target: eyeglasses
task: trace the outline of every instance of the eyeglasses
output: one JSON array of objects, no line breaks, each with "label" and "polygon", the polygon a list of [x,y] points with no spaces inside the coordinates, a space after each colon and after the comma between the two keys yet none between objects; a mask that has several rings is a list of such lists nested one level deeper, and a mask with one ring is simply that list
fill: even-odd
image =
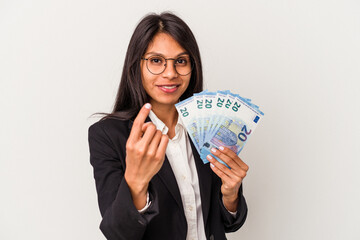
[{"label": "eyeglasses", "polygon": [[147,58],[142,57],[141,59],[146,60],[146,65],[149,72],[155,75],[158,75],[164,72],[166,68],[168,59],[169,60],[173,60],[174,62],[174,67],[176,72],[180,75],[184,76],[190,74],[192,70],[193,66],[192,62],[191,61],[190,56],[186,55],[179,56],[178,58],[165,58],[162,56],[155,55]]}]

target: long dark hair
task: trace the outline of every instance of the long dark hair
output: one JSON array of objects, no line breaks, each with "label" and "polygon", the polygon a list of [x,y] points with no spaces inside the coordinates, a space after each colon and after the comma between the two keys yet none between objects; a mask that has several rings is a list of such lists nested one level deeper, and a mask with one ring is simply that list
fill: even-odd
[{"label": "long dark hair", "polygon": [[169,12],[164,12],[160,14],[150,14],[144,17],[137,26],[130,40],[125,59],[120,84],[118,90],[116,99],[113,110],[110,114],[106,114],[101,120],[108,118],[134,119],[143,105],[150,100],[142,84],[140,64],[141,58],[144,54],[149,44],[158,32],[166,33],[173,37],[189,54],[191,58],[194,67],[192,71],[189,86],[180,98],[182,100],[187,98],[198,92],[202,91],[203,87],[203,82],[202,67],[199,49],[195,38],[192,32],[186,23],[177,16]]}]

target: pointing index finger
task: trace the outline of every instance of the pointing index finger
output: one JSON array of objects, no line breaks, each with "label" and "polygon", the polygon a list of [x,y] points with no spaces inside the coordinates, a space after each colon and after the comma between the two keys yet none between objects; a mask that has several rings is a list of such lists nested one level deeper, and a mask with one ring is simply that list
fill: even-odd
[{"label": "pointing index finger", "polygon": [[142,136],[142,127],[146,119],[149,114],[151,109],[151,105],[150,103],[146,103],[140,110],[137,116],[134,121],[130,134],[129,138],[133,138],[138,139]]}]

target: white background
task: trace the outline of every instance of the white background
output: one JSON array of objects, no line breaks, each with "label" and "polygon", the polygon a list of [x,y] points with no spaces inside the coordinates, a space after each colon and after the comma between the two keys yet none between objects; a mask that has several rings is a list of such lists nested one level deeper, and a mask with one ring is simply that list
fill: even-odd
[{"label": "white background", "polygon": [[146,13],[170,10],[182,17],[192,29],[198,41],[203,59],[206,88],[210,90],[229,89],[253,100],[265,112],[265,116],[241,155],[251,168],[244,182],[244,191],[249,207],[248,219],[239,231],[228,235],[229,239],[267,240],[338,239],[360,239],[360,162],[359,129],[360,113],[360,2],[356,0],[296,0],[187,1],[167,1],[66,0],[60,1],[38,0],[26,1],[0,0],[0,190],[0,239],[63,240],[83,239],[92,240],[104,239],[98,227],[100,220],[92,171],[89,161],[87,134],[88,127],[98,119],[88,117],[94,112],[111,112],[115,98],[127,45],[135,26]]}]

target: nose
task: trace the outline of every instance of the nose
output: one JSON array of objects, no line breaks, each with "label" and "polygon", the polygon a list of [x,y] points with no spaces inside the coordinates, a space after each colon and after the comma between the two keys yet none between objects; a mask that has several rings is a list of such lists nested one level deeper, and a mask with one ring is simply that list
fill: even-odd
[{"label": "nose", "polygon": [[[170,79],[174,78],[178,76],[178,73],[176,72],[175,65],[172,61],[173,61],[175,60],[169,59],[168,59],[165,64],[165,69],[163,73],[162,72],[163,77],[169,78]],[[170,61],[168,60],[172,60]]]}]

